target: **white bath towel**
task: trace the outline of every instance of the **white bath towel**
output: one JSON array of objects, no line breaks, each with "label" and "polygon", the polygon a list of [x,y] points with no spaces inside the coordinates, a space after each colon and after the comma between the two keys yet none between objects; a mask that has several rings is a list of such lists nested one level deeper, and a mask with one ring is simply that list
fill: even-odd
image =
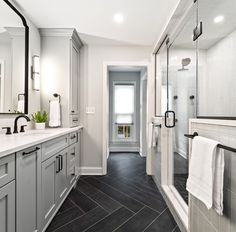
[{"label": "white bath towel", "polygon": [[24,113],[24,100],[18,100],[17,111],[17,112]]},{"label": "white bath towel", "polygon": [[199,136],[196,136],[193,140],[189,171],[189,176],[187,182],[187,190],[194,196],[200,200],[205,204],[208,209],[212,208],[215,209],[218,214],[223,215],[223,188],[224,166],[224,150],[217,148],[219,142]]},{"label": "white bath towel", "polygon": [[61,126],[61,117],[60,104],[58,100],[53,100],[51,101],[50,102],[50,109],[49,122],[49,126],[52,127],[57,127]]}]

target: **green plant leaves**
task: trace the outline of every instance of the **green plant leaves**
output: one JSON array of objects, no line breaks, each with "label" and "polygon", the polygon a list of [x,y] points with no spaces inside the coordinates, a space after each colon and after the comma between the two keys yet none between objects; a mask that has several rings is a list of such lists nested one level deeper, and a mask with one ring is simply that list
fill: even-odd
[{"label": "green plant leaves", "polygon": [[48,121],[48,115],[46,111],[42,111],[44,112],[42,113],[39,111],[37,111],[37,112],[31,115],[33,121],[37,123],[44,123]]}]

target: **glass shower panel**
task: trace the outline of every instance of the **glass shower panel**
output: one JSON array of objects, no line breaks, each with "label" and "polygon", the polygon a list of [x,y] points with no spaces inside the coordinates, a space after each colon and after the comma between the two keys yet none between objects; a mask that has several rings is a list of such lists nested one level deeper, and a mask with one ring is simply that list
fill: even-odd
[{"label": "glass shower panel", "polygon": [[175,112],[176,122],[174,129],[170,129],[172,140],[172,144],[173,146],[171,152],[172,166],[172,183],[187,204],[188,204],[188,193],[186,189],[186,183],[188,175],[188,166],[189,148],[188,139],[183,135],[188,133],[189,118],[196,118],[196,44],[193,40],[193,30],[196,26],[196,13],[196,12],[192,14],[169,47],[168,54],[169,65],[168,66],[168,110],[171,110]]},{"label": "glass shower panel", "polygon": [[203,33],[201,37],[199,37],[198,44],[198,52],[199,56],[198,61],[198,116],[205,117],[227,117],[236,118],[236,109],[235,105],[236,99],[236,90],[235,92],[236,80],[235,76],[236,70],[236,19],[235,15],[236,9],[236,0],[198,0],[199,22],[203,22]]}]

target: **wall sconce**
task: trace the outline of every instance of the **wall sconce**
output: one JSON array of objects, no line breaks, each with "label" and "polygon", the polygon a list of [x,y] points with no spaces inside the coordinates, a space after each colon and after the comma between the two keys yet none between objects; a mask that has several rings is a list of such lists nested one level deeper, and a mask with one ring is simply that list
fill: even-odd
[{"label": "wall sconce", "polygon": [[33,90],[39,91],[40,89],[40,65],[39,56],[35,56],[37,55],[33,56],[32,69],[32,74],[33,86]]}]

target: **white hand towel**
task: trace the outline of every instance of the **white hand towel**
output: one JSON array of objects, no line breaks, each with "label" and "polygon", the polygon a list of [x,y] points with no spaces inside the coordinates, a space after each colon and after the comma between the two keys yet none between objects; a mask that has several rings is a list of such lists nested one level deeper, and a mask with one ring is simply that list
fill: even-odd
[{"label": "white hand towel", "polygon": [[151,123],[149,123],[148,134],[148,148],[151,148],[152,147],[152,143],[153,131],[153,124]]},{"label": "white hand towel", "polygon": [[24,100],[19,100],[18,103],[17,108],[17,112],[24,113]]},{"label": "white hand towel", "polygon": [[50,109],[49,122],[49,126],[52,127],[57,127],[61,126],[61,118],[60,105],[59,101],[55,100],[51,100],[53,101],[50,101]]},{"label": "white hand towel", "polygon": [[153,125],[152,141],[152,147],[155,147],[153,148],[157,147],[158,143],[158,140],[159,130],[157,126]]},{"label": "white hand towel", "polygon": [[208,209],[212,208],[215,209],[218,214],[223,215],[223,187],[224,165],[224,150],[217,148],[219,142],[199,136],[196,136],[193,140],[189,171],[189,176],[187,182],[187,190],[194,196],[200,200],[205,204]]}]

